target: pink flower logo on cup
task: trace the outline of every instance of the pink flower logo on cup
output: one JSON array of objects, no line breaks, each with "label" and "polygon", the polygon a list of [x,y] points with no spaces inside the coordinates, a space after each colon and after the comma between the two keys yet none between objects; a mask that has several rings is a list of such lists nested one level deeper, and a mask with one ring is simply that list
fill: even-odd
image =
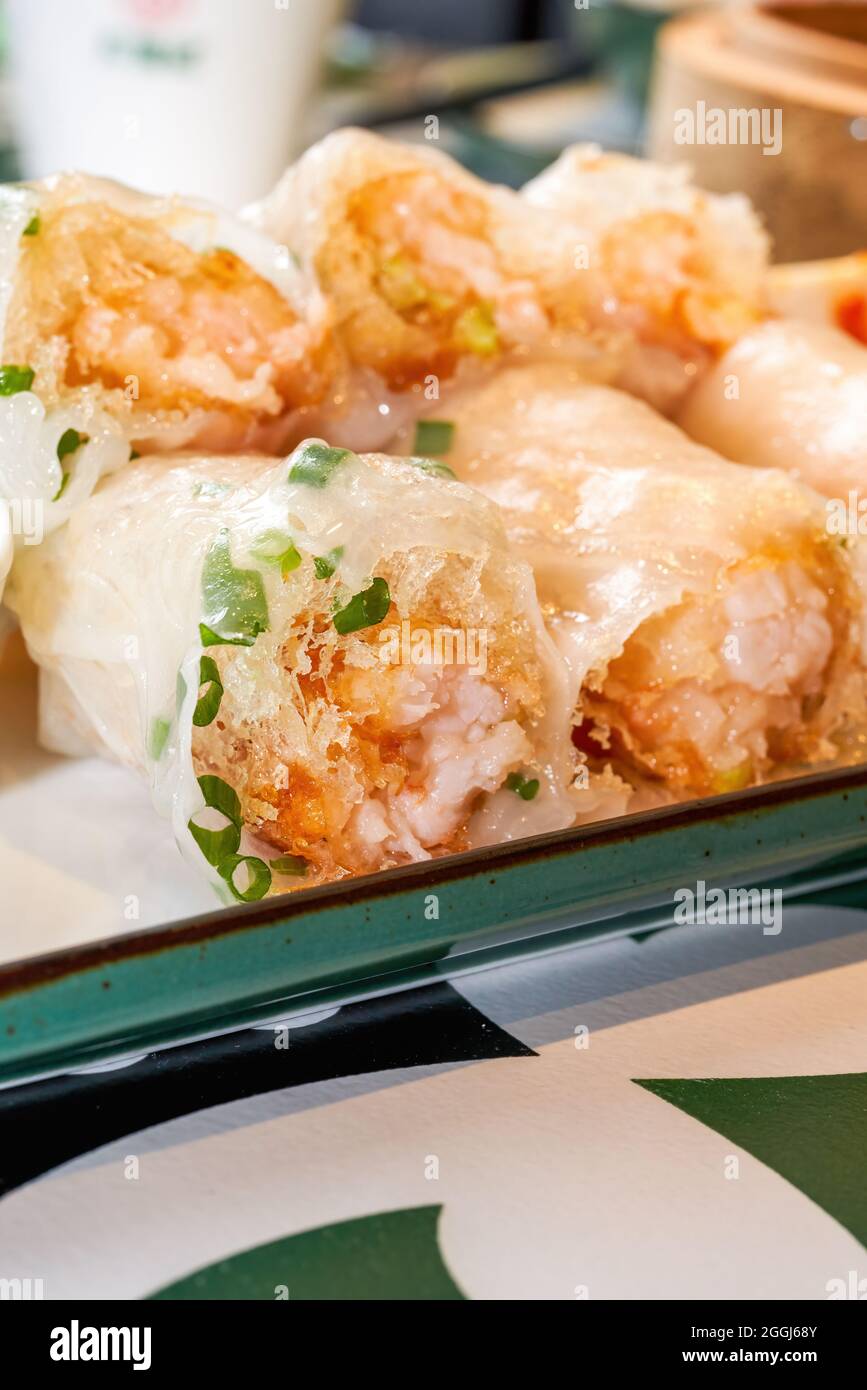
[{"label": "pink flower logo on cup", "polygon": [[189,0],[127,0],[128,5],[138,19],[145,22],[158,22],[176,17],[189,5]]}]

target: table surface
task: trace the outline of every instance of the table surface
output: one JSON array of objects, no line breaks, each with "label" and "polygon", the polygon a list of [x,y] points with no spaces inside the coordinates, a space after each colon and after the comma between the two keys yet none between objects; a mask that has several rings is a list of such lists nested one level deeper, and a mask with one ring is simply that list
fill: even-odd
[{"label": "table surface", "polygon": [[0,1091],[0,1124],[16,1138],[0,1157],[0,1277],[39,1280],[44,1298],[304,1298],[508,1298],[531,1299],[829,1298],[867,1296],[867,1009],[867,893],[851,887],[785,908],[780,936],[765,936],[757,925],[691,926],[554,953],[295,1022],[250,1029],[107,1068]]}]

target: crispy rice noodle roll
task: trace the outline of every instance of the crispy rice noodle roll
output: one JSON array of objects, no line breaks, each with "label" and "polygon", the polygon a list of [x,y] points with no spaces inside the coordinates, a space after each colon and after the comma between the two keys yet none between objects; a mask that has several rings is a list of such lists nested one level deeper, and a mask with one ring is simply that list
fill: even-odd
[{"label": "crispy rice noodle roll", "polygon": [[377,447],[432,395],[433,383],[476,379],[505,358],[569,359],[597,380],[617,379],[668,409],[683,393],[699,368],[759,316],[767,242],[745,198],[717,198],[690,187],[686,174],[576,146],[520,194],[480,181],[435,149],[399,145],[363,131],[345,130],[331,135],[305,153],[266,199],[246,211],[245,217],[296,253],[305,269],[317,278],[332,308],[345,366],[331,399],[309,417],[330,436]]},{"label": "crispy rice noodle roll", "polygon": [[672,409],[700,372],[765,313],[769,242],[746,196],[710,194],[691,185],[687,166],[661,166],[646,160],[602,152],[597,146],[579,145],[568,148],[553,165],[525,186],[521,194],[533,206],[571,224],[576,244],[582,248],[591,295],[590,320],[596,329],[622,330],[629,341],[616,383],[667,411]]},{"label": "crispy rice noodle roll", "polygon": [[[219,879],[233,853],[254,857],[257,893],[272,859],[291,856],[288,869],[270,870],[275,887],[291,887],[422,859],[486,842],[566,826],[579,814],[623,809],[626,790],[608,775],[579,794],[572,788],[576,757],[569,738],[570,689],[568,669],[545,631],[528,567],[512,556],[495,508],[472,490],[401,461],[351,455],[314,441],[276,464],[252,457],[139,461],[107,481],[43,547],[24,553],[10,589],[31,652],[42,668],[43,741],[64,752],[104,751],[148,774],[158,807],[172,817],[182,848]],[[227,811],[239,835],[202,845],[188,824],[210,831]]]},{"label": "crispy rice noodle roll", "polygon": [[544,610],[578,686],[575,741],[593,767],[604,757],[634,783],[669,797],[733,790],[840,756],[842,740],[855,749],[863,744],[864,548],[839,546],[825,531],[823,501],[809,489],[776,470],[743,470],[700,448],[639,402],[609,389],[585,385],[566,369],[554,366],[511,370],[481,391],[455,397],[441,406],[455,428],[448,461],[461,476],[501,504],[516,552],[533,563]]},{"label": "crispy rice noodle roll", "polygon": [[323,418],[332,438],[348,436],[378,443],[431,396],[432,383],[462,376],[476,378],[511,354],[565,354],[583,361],[586,370],[610,375],[614,368],[604,336],[590,333],[587,278],[575,273],[575,240],[569,227],[508,189],[486,184],[437,150],[404,146],[363,131],[345,130],[331,135],[305,153],[266,199],[245,212],[250,221],[290,248],[316,277],[331,305],[344,358],[345,375]]},{"label": "crispy rice noodle roll", "polygon": [[280,249],[228,215],[203,205],[140,195],[110,182],[69,175],[6,193],[0,235],[12,282],[3,321],[3,360],[28,365],[35,373],[34,390],[46,405],[69,399],[89,387],[137,443],[197,443],[208,448],[249,446],[276,435],[281,420],[323,394],[327,354],[326,323],[322,301]]},{"label": "crispy rice noodle roll", "polygon": [[[743,337],[696,386],[685,402],[678,421],[690,435],[740,463],[784,468],[839,505],[828,508],[829,530],[838,537],[865,535],[867,503],[867,347],[831,325],[797,320],[771,320]],[[837,517],[850,512],[841,526]]]}]

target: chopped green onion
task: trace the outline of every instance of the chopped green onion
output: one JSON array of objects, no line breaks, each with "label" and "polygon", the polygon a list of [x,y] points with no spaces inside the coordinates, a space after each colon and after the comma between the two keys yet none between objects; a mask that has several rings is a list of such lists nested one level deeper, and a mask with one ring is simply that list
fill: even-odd
[{"label": "chopped green onion", "polygon": [[279,875],[290,876],[304,876],[308,868],[308,861],[301,857],[287,854],[269,861],[271,869]]},{"label": "chopped green onion", "polygon": [[417,422],[413,447],[414,453],[422,457],[431,455],[435,456],[447,453],[452,446],[455,428],[454,423],[446,420],[422,419]]},{"label": "chopped green onion", "polygon": [[148,754],[153,761],[159,761],[162,756],[166,746],[171,729],[171,723],[168,719],[157,717],[151,720],[148,742]]},{"label": "chopped green onion", "polygon": [[24,236],[34,236],[39,233],[41,226],[41,219],[37,213],[29,221],[22,234]]},{"label": "chopped green onion", "polygon": [[219,644],[252,646],[258,636],[269,628],[269,616],[262,576],[257,570],[243,570],[235,568],[232,562],[228,529],[223,528],[212,544],[204,560],[202,575],[203,612],[200,627],[201,642],[204,647]]},{"label": "chopped green onion", "polygon": [[527,779],[521,773],[513,772],[507,776],[505,787],[509,790],[514,792],[524,800],[529,801],[533,800],[538,793],[540,784],[538,779]]},{"label": "chopped green onion", "polygon": [[[271,871],[264,861],[256,857],[230,854],[217,865],[217,871],[227,884],[235,898],[242,902],[251,902],[261,900],[271,887],[272,877]],[[249,880],[247,888],[242,891],[236,885],[234,879],[235,872],[242,865],[246,865],[249,872]]]},{"label": "chopped green onion", "polygon": [[215,775],[206,774],[197,779],[208,807],[219,810],[224,814],[235,824],[240,825],[242,817],[240,800],[237,794],[229,784]]},{"label": "chopped green onion", "polygon": [[219,869],[220,864],[230,856],[235,855],[240,845],[242,820],[240,801],[235,791],[222,779],[214,775],[205,775],[198,778],[198,783],[204,797],[206,808],[215,809],[226,817],[230,824],[218,830],[207,829],[196,825],[192,817],[188,823],[189,830],[208,862]]},{"label": "chopped green onion", "polygon": [[192,721],[196,727],[206,727],[212,723],[219,710],[224,691],[217,665],[210,657],[202,656],[200,660],[199,685],[207,687],[197,702]]},{"label": "chopped green onion", "polygon": [[443,477],[455,480],[456,475],[449,465],[438,459],[410,456],[404,461],[430,475]]},{"label": "chopped green onion", "polygon": [[335,612],[333,616],[333,624],[338,633],[344,635],[374,626],[382,621],[388,612],[391,602],[388,584],[383,578],[375,577],[369,587],[353,596],[346,605]]},{"label": "chopped green onion", "polygon": [[31,388],[35,375],[35,370],[28,366],[8,364],[0,367],[0,396],[10,396]]},{"label": "chopped green onion", "polygon": [[325,444],[313,442],[304,446],[296,453],[294,461],[289,473],[289,481],[293,483],[301,483],[318,488],[325,488],[334,472],[350,454],[350,450],[331,447]]},{"label": "chopped green onion", "polygon": [[332,577],[344,552],[344,546],[338,546],[325,555],[314,557],[314,568],[317,579],[326,580]]},{"label": "chopped green onion", "polygon": [[262,535],[251,552],[255,557],[266,563],[279,566],[283,580],[301,565],[303,559],[288,535],[272,530]]},{"label": "chopped green onion", "polygon": [[[75,428],[68,428],[61,436],[56,448],[58,460],[62,462],[64,458],[73,453],[90,439],[88,435],[80,433]],[[58,501],[63,496],[69,481],[70,475],[68,470],[63,469],[60,486],[52,501]]]},{"label": "chopped green onion", "polygon": [[130,448],[129,461],[135,461],[141,457],[140,453],[134,448]]},{"label": "chopped green onion", "polygon": [[73,428],[69,428],[62,434],[57,445],[57,457],[61,461],[68,455],[74,452],[85,443],[88,442],[89,436],[78,432]]},{"label": "chopped green onion", "polygon": [[500,346],[498,331],[495,322],[491,305],[484,303],[479,303],[463,312],[456,321],[454,327],[454,338],[458,347],[480,356],[489,356],[497,352]]}]

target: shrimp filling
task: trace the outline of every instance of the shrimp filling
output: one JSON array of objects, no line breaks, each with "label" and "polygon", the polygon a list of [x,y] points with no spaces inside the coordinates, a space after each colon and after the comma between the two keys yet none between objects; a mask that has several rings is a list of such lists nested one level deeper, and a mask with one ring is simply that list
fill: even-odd
[{"label": "shrimp filling", "polygon": [[193,754],[197,774],[216,773],[238,791],[246,828],[258,841],[307,861],[317,878],[370,871],[465,848],[467,822],[482,795],[499,790],[509,773],[532,766],[533,749],[522,723],[528,710],[517,690],[522,682],[459,664],[382,665],[370,643],[356,641],[352,647],[329,653],[314,646],[312,662],[289,643],[281,653],[282,669],[263,691],[261,656],[251,651],[215,649],[226,691],[214,724],[194,731]]},{"label": "shrimp filling", "polygon": [[735,790],[768,778],[778,764],[806,763],[834,755],[830,737],[843,712],[833,693],[850,639],[835,616],[834,579],[827,574],[811,575],[793,559],[779,564],[759,562],[736,571],[706,600],[693,599],[641,625],[583,705],[584,721],[576,732],[576,742],[591,756],[604,748],[641,776],[664,780],[669,788],[694,794]]},{"label": "shrimp filling", "polygon": [[[343,338],[353,363],[379,371],[393,391],[419,384],[430,372],[447,379],[464,360],[494,360],[510,352],[574,350],[578,339],[608,338],[613,330],[635,336],[640,349],[628,357],[622,373],[638,393],[664,402],[686,389],[681,358],[699,361],[726,346],[755,321],[755,309],[738,295],[718,287],[716,270],[691,219],[663,210],[619,221],[601,234],[592,254],[593,276],[551,275],[551,265],[560,264],[562,246],[552,249],[550,266],[540,263],[530,278],[498,249],[490,211],[480,199],[426,172],[393,174],[368,183],[347,201],[345,221],[321,252],[316,265],[321,281],[341,305]],[[517,255],[525,254],[516,237]]]},{"label": "shrimp filling", "polygon": [[349,200],[345,223],[320,254],[318,269],[325,288],[340,287],[339,299],[344,308],[344,337],[353,362],[379,370],[391,387],[398,390],[423,380],[427,373],[449,376],[461,358],[492,359],[507,347],[544,338],[550,324],[531,282],[507,276],[492,245],[488,211],[482,201],[428,173],[390,175],[368,183]]},{"label": "shrimp filling", "polygon": [[8,360],[31,365],[44,394],[96,383],[112,394],[108,403],[120,411],[164,412],[217,411],[240,424],[269,419],[316,398],[321,389],[316,336],[273,285],[232,252],[216,246],[198,254],[171,236],[152,218],[129,216],[102,202],[56,203],[42,209],[37,233],[22,239],[21,269],[9,315],[4,352]]},{"label": "shrimp filling", "polygon": [[716,352],[722,351],[759,320],[755,306],[735,293],[717,287],[718,273],[691,219],[671,211],[659,210],[640,214],[610,227],[600,238],[599,260],[605,271],[615,303],[606,312],[618,315],[647,341],[655,341],[686,353],[700,344]]}]

